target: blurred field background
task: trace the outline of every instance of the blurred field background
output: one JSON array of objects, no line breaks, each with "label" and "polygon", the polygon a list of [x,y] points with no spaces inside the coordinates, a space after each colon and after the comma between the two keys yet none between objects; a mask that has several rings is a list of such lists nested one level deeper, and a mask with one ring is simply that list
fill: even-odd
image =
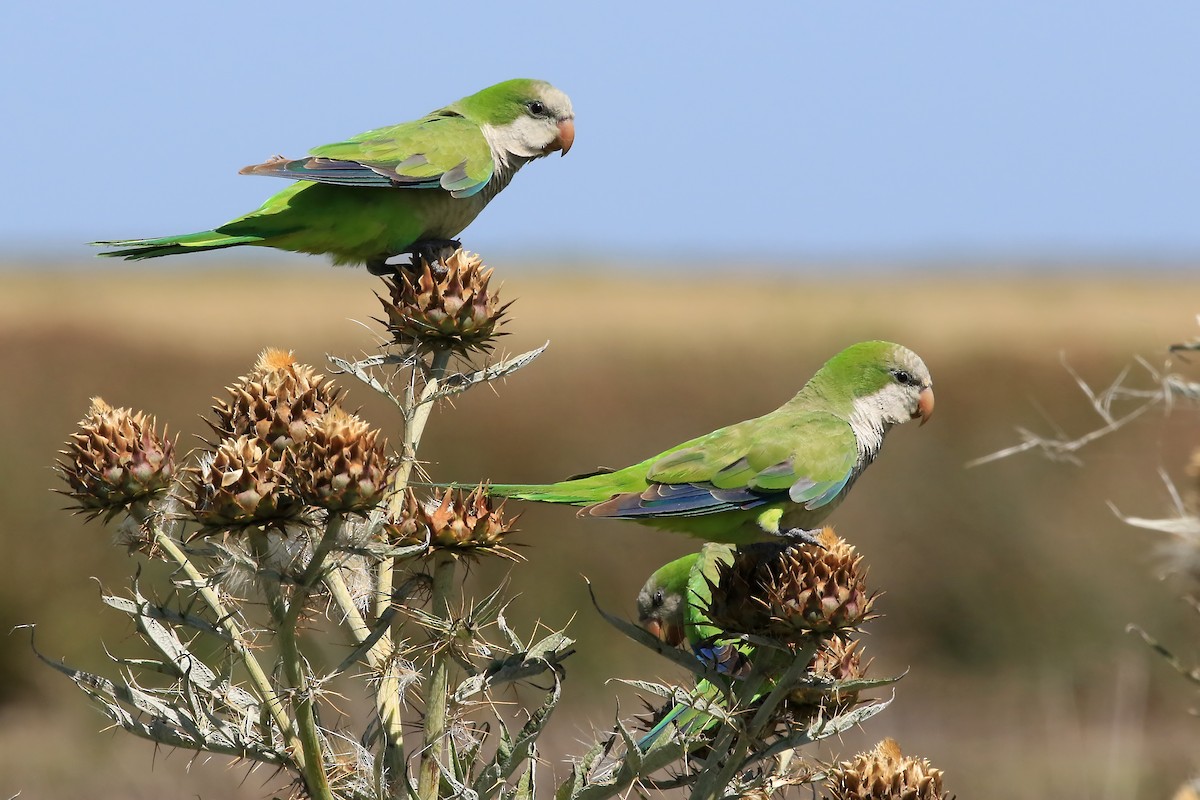
[{"label": "blurred field background", "polygon": [[[1196,270],[948,271],[762,270],[732,262],[723,270],[608,268],[569,271],[498,264],[504,297],[516,299],[503,348],[514,353],[551,339],[545,356],[493,392],[482,388],[434,414],[422,451],[436,480],[545,481],[604,465],[621,466],[695,434],[772,409],[792,394],[823,360],[850,341],[887,337],[922,354],[934,376],[939,405],[928,427],[903,426],[831,522],[865,553],[884,616],[867,626],[873,676],[904,673],[891,708],[819,754],[848,756],[887,735],[946,770],[946,786],[963,798],[1163,798],[1198,766],[1194,690],[1124,627],[1137,622],[1189,657],[1196,656],[1200,620],[1180,601],[1181,587],[1156,579],[1155,535],[1123,526],[1105,505],[1139,516],[1163,516],[1170,501],[1157,470],[1183,478],[1183,465],[1200,438],[1196,409],[1152,414],[1085,450],[1082,468],[1027,455],[972,469],[965,462],[1016,442],[1015,426],[1082,434],[1098,423],[1059,359],[1063,354],[1085,379],[1102,386],[1137,354],[1160,365],[1167,344],[1195,336],[1200,288]],[[322,366],[326,353],[354,356],[373,348],[376,280],[360,270],[242,267],[228,260],[204,271],[43,266],[6,272],[0,306],[4,377],[0,400],[0,547],[7,574],[0,586],[0,629],[34,621],[40,650],[73,665],[115,673],[101,646],[118,653],[134,645],[129,625],[98,601],[99,587],[120,594],[140,561],[114,549],[103,527],[63,513],[50,464],[93,395],[154,413],[191,445],[212,398],[268,345],[293,349],[302,361]],[[519,537],[526,564],[482,564],[472,570],[464,592],[478,594],[511,570],[516,628],[570,622],[580,652],[569,660],[565,700],[541,748],[550,776],[617,710],[638,711],[637,699],[605,679],[672,675],[669,666],[621,640],[589,607],[581,574],[591,579],[605,607],[632,615],[633,597],[650,570],[695,546],[686,538],[611,521],[577,520],[571,509],[524,506]],[[281,782],[266,773],[201,763],[112,731],[68,680],[38,664],[22,631],[0,639],[0,796],[121,798],[262,797]],[[398,416],[364,387],[341,378],[366,417],[398,440]]]}]

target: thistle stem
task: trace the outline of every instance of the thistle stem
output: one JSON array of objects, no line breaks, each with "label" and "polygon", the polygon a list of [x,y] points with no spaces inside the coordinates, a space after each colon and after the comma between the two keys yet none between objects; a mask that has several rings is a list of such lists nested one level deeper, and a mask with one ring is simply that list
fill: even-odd
[{"label": "thistle stem", "polygon": [[[437,800],[441,774],[448,707],[447,699],[450,656],[443,647],[434,650],[430,679],[426,688],[423,748],[420,766],[417,796],[419,800]],[[456,571],[456,561],[453,555],[441,552],[436,556],[434,567],[431,611],[435,617],[450,622],[449,597],[452,590]]]},{"label": "thistle stem", "polygon": [[[416,460],[418,447],[433,405],[430,399],[437,390],[449,364],[452,353],[448,348],[434,350],[430,365],[422,371],[426,382],[418,396],[415,377],[405,396],[404,406],[405,424],[400,464],[392,477],[387,512],[389,517],[398,518],[403,507],[404,497]],[[384,762],[393,782],[403,780],[406,770],[402,737],[401,699],[399,695],[399,677],[395,672],[401,665],[394,660],[385,664],[376,697],[376,708],[385,736]],[[377,592],[374,605],[374,615],[377,620],[386,612],[391,601],[395,571],[394,558],[383,559],[378,568]],[[388,631],[378,641],[369,656],[373,663],[381,663],[392,655],[392,636]]]},{"label": "thistle stem", "polygon": [[177,564],[192,583],[197,593],[215,615],[217,623],[230,638],[233,650],[237,655],[246,671],[256,696],[266,707],[300,770],[305,769],[305,760],[290,719],[269,679],[250,649],[247,638],[233,616],[225,607],[218,594],[210,585],[210,578],[201,572],[174,539],[153,522],[148,507],[140,503],[130,508],[130,513],[140,523],[148,526],[153,533],[155,544]]},{"label": "thistle stem", "polygon": [[291,602],[287,610],[285,618],[280,621],[281,627],[294,629],[314,586],[321,577],[325,567],[325,561],[336,544],[344,522],[344,517],[341,513],[329,512],[324,533],[314,550],[307,567],[293,593]]},{"label": "thistle stem", "polygon": [[[315,716],[312,696],[305,666],[298,644],[296,625],[299,613],[294,599],[292,607],[288,608],[281,585],[276,581],[264,581],[269,611],[276,623],[276,633],[284,676],[292,693],[297,733],[303,755],[302,773],[307,794],[314,800],[334,800],[325,770],[320,736]],[[261,536],[251,536],[256,557],[262,562],[266,555]],[[302,587],[297,587],[297,593],[302,593]]]}]

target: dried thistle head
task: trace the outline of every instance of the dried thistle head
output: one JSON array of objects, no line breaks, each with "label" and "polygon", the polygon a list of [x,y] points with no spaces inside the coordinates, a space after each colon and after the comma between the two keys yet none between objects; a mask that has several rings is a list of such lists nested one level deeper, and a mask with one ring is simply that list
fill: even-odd
[{"label": "dried thistle head", "polygon": [[378,296],[387,318],[383,321],[397,343],[403,346],[422,345],[452,350],[460,353],[490,349],[503,321],[509,304],[500,304],[498,291],[490,290],[491,269],[483,268],[481,256],[459,249],[435,266],[421,259],[413,270],[401,272],[395,279],[384,278],[389,297]]},{"label": "dried thistle head", "polygon": [[155,418],[127,408],[113,408],[100,398],[92,398],[90,409],[68,441],[56,466],[69,488],[60,491],[74,500],[79,511],[91,517],[105,514],[107,519],[137,501],[147,499],[165,490],[175,477],[174,451],[175,441],[169,438],[165,428],[161,436],[157,433]]},{"label": "dried thistle head", "polygon": [[874,750],[856,755],[853,760],[843,762],[828,769],[822,800],[925,800],[950,800],[951,796],[942,790],[942,771],[932,766],[928,760],[902,756],[899,746],[893,739],[887,738],[880,742]]},{"label": "dried thistle head", "polygon": [[283,470],[283,459],[257,437],[243,435],[222,441],[214,452],[203,459],[194,476],[194,497],[191,510],[195,518],[210,531],[214,529],[228,530],[257,525],[280,525],[299,516],[304,505],[289,489]]},{"label": "dried thistle head", "polygon": [[[832,637],[822,641],[808,668],[809,675],[821,681],[845,681],[858,680],[865,677],[868,664],[862,664],[862,649],[857,641]],[[859,703],[859,692],[855,690],[843,690],[815,683],[795,689],[787,698],[788,711],[794,716],[804,717],[822,710],[836,712],[846,711]]]},{"label": "dried thistle head", "polygon": [[505,545],[504,539],[513,529],[518,517],[505,519],[503,502],[497,507],[493,508],[485,486],[481,484],[468,493],[452,487],[447,489],[441,498],[423,504],[410,489],[406,491],[400,518],[389,525],[389,533],[395,543],[402,546],[423,543],[427,537],[431,549],[458,551],[466,555],[494,554],[513,559],[517,554]]},{"label": "dried thistle head", "polygon": [[721,568],[717,584],[713,587],[711,617],[716,626],[726,630],[762,635],[785,641],[795,641],[814,634],[823,635],[853,631],[869,617],[876,596],[867,590],[862,556],[827,526],[818,537],[822,546],[763,544],[740,548],[732,564]]},{"label": "dried thistle head", "polygon": [[223,400],[217,399],[212,409],[217,420],[208,424],[221,439],[235,439],[241,436],[254,436],[266,443],[278,453],[306,438],[310,424],[340,402],[341,389],[333,385],[329,378],[309,366],[297,363],[291,352],[269,348],[262,352],[251,372],[226,388],[230,398]]},{"label": "dried thistle head", "polygon": [[380,439],[378,430],[372,428],[364,421],[334,405],[313,422],[304,441],[297,448],[294,475],[296,491],[305,502],[337,512],[364,513],[378,503],[386,490],[391,470],[385,451],[386,443]]}]

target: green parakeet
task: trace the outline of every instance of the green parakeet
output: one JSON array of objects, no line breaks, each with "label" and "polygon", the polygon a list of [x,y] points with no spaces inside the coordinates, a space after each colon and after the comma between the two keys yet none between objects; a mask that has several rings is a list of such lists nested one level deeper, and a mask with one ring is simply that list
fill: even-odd
[{"label": "green parakeet", "polygon": [[335,264],[366,264],[373,273],[390,273],[386,260],[410,252],[433,253],[457,243],[452,241],[509,182],[522,165],[558,150],[565,155],[574,141],[574,113],[568,95],[544,81],[517,78],[494,85],[411,122],[371,130],[341,142],[314,148],[308,157],[294,160],[278,157],[240,171],[245,174],[290,178],[297,182],[270,198],[257,210],[208,231],[168,237],[97,242],[93,244],[120,248],[100,255],[136,259],[248,245],[330,256]]},{"label": "green parakeet", "polygon": [[[733,553],[726,544],[709,543],[701,550],[666,564],[651,575],[639,593],[637,603],[639,624],[654,636],[673,646],[688,645],[699,658],[721,673],[738,677],[750,667],[751,648],[718,643],[719,630],[710,624],[705,610],[710,606],[712,586],[717,583],[720,565],[732,563]],[[709,705],[721,706],[724,700],[722,689],[703,678],[695,686],[696,705],[676,704],[637,744],[644,752],[671,724],[694,733],[714,723],[714,718],[703,710]]]},{"label": "green parakeet", "polygon": [[693,439],[624,469],[593,474],[550,484],[498,484],[490,486],[490,494],[533,501],[583,506],[580,515],[627,519],[717,542],[743,543],[769,536],[788,536],[810,541],[812,531],[840,504],[860,474],[875,458],[890,427],[917,417],[926,422],[934,408],[931,375],[918,355],[897,344],[872,340],[850,346],[830,359],[791,400],[772,412]]}]

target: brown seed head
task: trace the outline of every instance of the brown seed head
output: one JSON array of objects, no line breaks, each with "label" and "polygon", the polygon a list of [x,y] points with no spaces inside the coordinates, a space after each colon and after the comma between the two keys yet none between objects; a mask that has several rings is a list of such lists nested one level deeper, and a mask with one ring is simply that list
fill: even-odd
[{"label": "brown seed head", "polygon": [[504,519],[504,503],[493,509],[484,485],[479,485],[466,495],[459,489],[448,488],[439,500],[422,504],[411,490],[407,490],[400,519],[392,523],[390,530],[393,541],[400,546],[424,542],[427,534],[431,549],[456,550],[472,556],[486,552],[512,558],[516,553],[504,545],[504,539],[513,529],[518,517]]},{"label": "brown seed head", "polygon": [[496,330],[504,320],[508,304],[500,304],[499,293],[488,288],[493,270],[483,268],[481,256],[459,249],[434,267],[422,259],[413,270],[401,272],[395,279],[384,278],[389,297],[378,296],[387,318],[384,322],[398,344],[404,346],[421,345],[452,349],[460,353],[490,349],[494,338],[502,334]]},{"label": "brown seed head", "polygon": [[828,527],[819,536],[823,549],[807,545],[762,544],[740,548],[732,564],[722,568],[712,595],[711,617],[715,625],[726,630],[762,635],[785,641],[795,641],[814,634],[821,635],[852,631],[869,618],[875,597],[866,588],[862,556]]},{"label": "brown seed head", "polygon": [[933,767],[926,759],[904,758],[895,740],[888,738],[882,741],[870,752],[858,754],[853,760],[842,762],[828,770],[822,799],[829,800],[951,800],[951,796],[942,790],[942,771]]},{"label": "brown seed head", "polygon": [[282,461],[273,450],[255,437],[244,435],[234,439],[225,439],[196,472],[192,511],[196,519],[208,528],[230,529],[256,525],[278,524],[297,517],[304,506],[287,488]]},{"label": "brown seed head", "polygon": [[[822,641],[809,666],[808,672],[812,677],[828,681],[845,681],[858,680],[865,677],[867,666],[863,664],[859,642],[832,637]],[[835,688],[827,688],[818,684],[799,688],[792,692],[788,698],[789,711],[794,716],[807,716],[820,710],[836,712],[846,711],[859,703],[859,692],[855,690],[842,690]]]},{"label": "brown seed head", "polygon": [[174,454],[175,441],[169,438],[165,428],[161,436],[155,431],[155,418],[126,408],[113,408],[98,397],[92,399],[90,409],[68,441],[57,468],[70,488],[61,491],[78,503],[77,509],[92,517],[105,513],[108,518],[136,501],[156,495],[170,485],[175,475]]},{"label": "brown seed head", "polygon": [[296,491],[305,502],[333,511],[363,513],[377,504],[385,492],[391,471],[385,451],[386,443],[379,438],[379,432],[357,417],[334,406],[312,423],[306,439],[297,447],[295,475]]},{"label": "brown seed head", "polygon": [[241,436],[255,436],[279,453],[307,437],[309,424],[340,402],[341,391],[325,375],[317,373],[312,367],[297,363],[290,352],[268,348],[260,356],[251,372],[225,389],[230,397],[226,400],[218,399],[212,409],[217,419],[208,425],[223,439],[234,439]]}]

